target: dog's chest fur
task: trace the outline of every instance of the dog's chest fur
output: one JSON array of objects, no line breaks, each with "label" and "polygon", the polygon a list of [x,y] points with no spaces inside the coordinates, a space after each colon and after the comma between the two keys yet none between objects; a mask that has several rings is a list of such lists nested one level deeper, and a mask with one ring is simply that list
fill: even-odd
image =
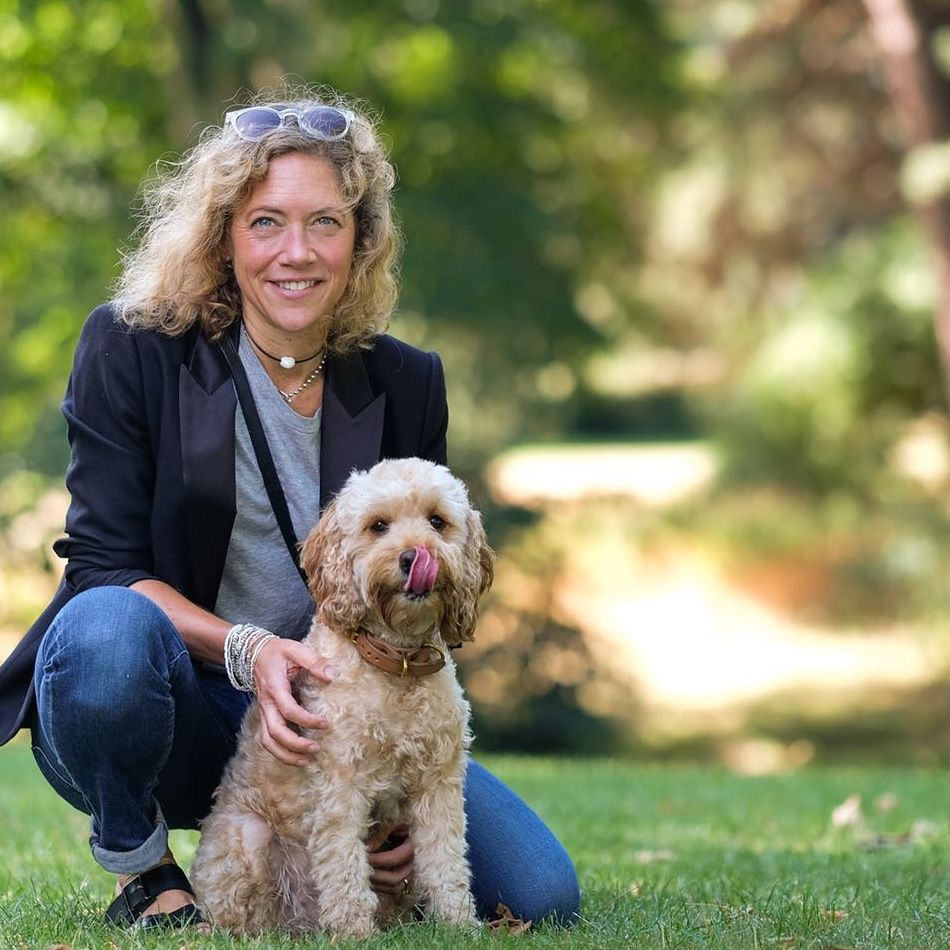
[{"label": "dog's chest fur", "polygon": [[[331,684],[305,683],[298,693],[302,704],[324,716],[328,720],[335,735],[330,753],[337,762],[355,762],[371,757],[391,760],[394,772],[404,774],[406,770],[442,767],[468,745],[469,707],[456,678],[456,669],[449,655],[442,671],[422,677],[402,676],[381,671],[362,660],[351,643],[317,624],[306,640],[338,670]],[[321,734],[318,730],[314,735],[320,742]]]},{"label": "dog's chest fur", "polygon": [[[313,793],[329,776],[351,775],[373,802],[374,825],[401,821],[401,806],[407,796],[418,794],[448,772],[461,773],[461,761],[471,741],[468,704],[457,681],[451,656],[441,671],[424,677],[402,677],[378,670],[361,659],[351,643],[317,624],[306,640],[338,670],[331,684],[318,683],[308,678],[295,690],[302,705],[327,719],[330,728],[309,732],[319,745],[307,767],[286,766],[271,756],[246,756],[239,752],[232,764],[239,786],[256,788],[256,810],[272,827],[293,828],[299,817],[313,807]],[[260,713],[255,703],[245,720],[242,750],[256,740]]]}]

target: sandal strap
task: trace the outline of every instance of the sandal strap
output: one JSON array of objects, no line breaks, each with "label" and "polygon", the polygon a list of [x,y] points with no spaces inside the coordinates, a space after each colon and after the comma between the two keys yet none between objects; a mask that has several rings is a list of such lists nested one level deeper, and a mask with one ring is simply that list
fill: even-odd
[{"label": "sandal strap", "polygon": [[189,904],[170,912],[140,917],[135,929],[144,930],[157,930],[178,929],[195,926],[207,923],[206,918],[195,904]]},{"label": "sandal strap", "polygon": [[131,927],[138,921],[142,911],[162,893],[171,890],[182,890],[194,895],[194,890],[181,868],[173,864],[166,864],[157,866],[134,877],[123,887],[119,894],[106,910],[106,919],[112,923],[127,927]]}]

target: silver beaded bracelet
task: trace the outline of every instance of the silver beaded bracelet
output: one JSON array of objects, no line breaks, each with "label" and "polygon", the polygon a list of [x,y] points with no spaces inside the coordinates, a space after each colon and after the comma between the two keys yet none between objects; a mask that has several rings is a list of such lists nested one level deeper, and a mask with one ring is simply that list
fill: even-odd
[{"label": "silver beaded bracelet", "polygon": [[256,624],[242,623],[231,627],[226,636],[224,646],[225,670],[233,687],[241,691],[255,692],[253,672],[257,660],[265,644],[277,636]]}]

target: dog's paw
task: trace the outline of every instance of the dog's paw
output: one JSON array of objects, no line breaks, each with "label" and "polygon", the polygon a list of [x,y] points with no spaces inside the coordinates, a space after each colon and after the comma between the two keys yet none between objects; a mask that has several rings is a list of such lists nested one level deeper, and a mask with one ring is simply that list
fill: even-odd
[{"label": "dog's paw", "polygon": [[365,939],[377,934],[377,929],[374,922],[354,921],[347,921],[337,924],[332,924],[325,928],[333,939]]},{"label": "dog's paw", "polygon": [[451,925],[466,928],[478,928],[479,922],[474,910],[474,900],[468,892],[454,891],[435,893],[425,902],[428,908],[427,916],[437,919]]},{"label": "dog's paw", "polygon": [[341,938],[367,938],[378,932],[376,921],[376,908],[375,904],[371,907],[326,908],[320,915],[320,928],[333,936]]}]

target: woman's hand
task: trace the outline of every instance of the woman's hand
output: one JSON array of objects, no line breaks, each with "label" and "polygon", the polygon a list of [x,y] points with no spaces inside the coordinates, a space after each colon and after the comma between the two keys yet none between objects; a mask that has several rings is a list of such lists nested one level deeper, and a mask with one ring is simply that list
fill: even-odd
[{"label": "woman's hand", "polygon": [[294,731],[293,725],[306,729],[325,729],[330,724],[322,717],[309,712],[296,701],[291,690],[291,682],[301,671],[305,671],[324,683],[331,682],[335,670],[329,666],[327,660],[308,646],[297,641],[277,637],[267,642],[261,650],[253,669],[256,693],[261,712],[261,723],[258,737],[261,744],[279,760],[290,765],[305,765],[318,745],[315,741]]},{"label": "woman's hand", "polygon": [[366,846],[369,853],[369,862],[373,870],[370,879],[371,887],[379,894],[385,894],[399,897],[404,893],[408,886],[412,870],[414,851],[408,827],[403,824],[391,828],[387,835],[371,839]]}]

